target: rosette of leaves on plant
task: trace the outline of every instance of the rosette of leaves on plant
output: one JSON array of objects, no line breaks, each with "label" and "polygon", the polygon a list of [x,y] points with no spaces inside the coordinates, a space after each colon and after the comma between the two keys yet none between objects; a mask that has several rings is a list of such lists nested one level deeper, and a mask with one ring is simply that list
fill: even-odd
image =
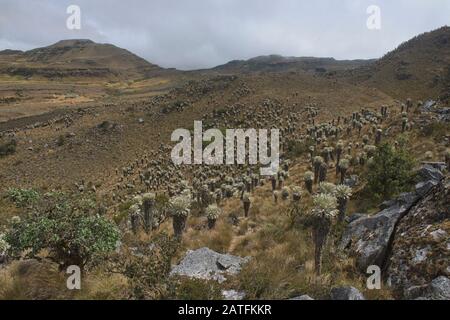
[{"label": "rosette of leaves on plant", "polygon": [[172,216],[173,220],[173,227],[176,238],[180,239],[182,234],[185,229],[186,225],[186,221],[189,214],[192,201],[190,194],[185,193],[180,195],[172,197],[169,202],[169,211]]},{"label": "rosette of leaves on plant", "polygon": [[216,204],[212,204],[208,206],[205,211],[208,221],[208,226],[211,230],[214,227],[216,222],[222,211]]}]

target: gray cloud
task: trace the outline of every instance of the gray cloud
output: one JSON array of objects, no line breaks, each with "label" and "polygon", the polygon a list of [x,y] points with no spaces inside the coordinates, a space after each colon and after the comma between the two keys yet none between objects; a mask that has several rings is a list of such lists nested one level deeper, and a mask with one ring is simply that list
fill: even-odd
[{"label": "gray cloud", "polygon": [[[43,46],[68,38],[88,38],[101,43],[108,42],[127,49],[161,66],[188,69],[211,67],[235,59],[243,59],[266,54],[279,54],[291,56],[324,56],[342,59],[369,58],[379,57],[402,42],[420,33],[450,24],[450,0],[322,0],[311,1],[289,0],[144,0],[0,0],[0,48],[27,49]],[[71,3],[81,6],[82,20],[82,29],[70,31],[66,27],[66,9]],[[366,29],[367,7],[374,4],[381,8],[382,30],[373,31]]]}]

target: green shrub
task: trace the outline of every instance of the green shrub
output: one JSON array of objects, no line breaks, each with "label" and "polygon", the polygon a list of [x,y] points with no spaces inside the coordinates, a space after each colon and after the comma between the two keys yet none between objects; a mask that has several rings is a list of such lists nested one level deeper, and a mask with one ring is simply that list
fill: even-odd
[{"label": "green shrub", "polygon": [[310,139],[309,139],[301,141],[293,140],[288,141],[287,148],[288,157],[299,157],[304,155],[309,152],[311,151],[309,150],[311,146],[314,146],[314,142]]},{"label": "green shrub", "polygon": [[32,189],[11,188],[9,189],[8,189],[6,194],[7,196],[16,206],[21,207],[25,207],[30,205],[34,203],[38,200],[40,196],[38,192]]},{"label": "green shrub", "polygon": [[131,251],[127,246],[120,252],[113,255],[109,261],[111,268],[127,277],[131,290],[131,296],[136,299],[164,299],[170,296],[173,285],[170,278],[171,262],[175,255],[178,248],[178,242],[164,233],[160,233],[153,237],[150,242],[140,242],[135,246],[136,250]]},{"label": "green shrub", "polygon": [[367,177],[368,181],[367,188],[373,194],[375,198],[386,200],[398,193],[407,190],[411,182],[412,182],[414,162],[412,158],[404,148],[400,148],[396,150],[389,144],[385,143],[378,148],[374,157],[369,166]]},{"label": "green shrub", "polygon": [[65,143],[66,139],[64,135],[59,135],[57,141],[57,146],[63,146]]},{"label": "green shrub", "polygon": [[95,214],[95,210],[80,199],[70,199],[65,196],[45,196],[40,203],[34,206],[34,212],[12,222],[9,229],[6,233],[6,240],[10,246],[9,252],[11,256],[20,257],[24,255],[30,258],[35,258],[43,253],[47,253],[47,257],[59,265],[62,270],[70,265],[76,265],[83,269],[89,263],[96,261],[116,248],[120,235],[115,225],[108,220]]},{"label": "green shrub", "polygon": [[8,155],[14,154],[16,151],[17,144],[16,140],[11,140],[9,141],[4,143],[0,143],[0,157],[4,157]]}]

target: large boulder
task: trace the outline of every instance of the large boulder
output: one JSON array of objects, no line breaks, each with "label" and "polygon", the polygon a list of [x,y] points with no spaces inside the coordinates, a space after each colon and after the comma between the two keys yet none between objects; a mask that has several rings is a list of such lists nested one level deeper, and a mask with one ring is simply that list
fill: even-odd
[{"label": "large boulder", "polygon": [[[407,213],[411,217],[409,212],[422,198],[427,196],[437,186],[441,184],[443,177],[439,164],[435,165],[431,164],[426,164],[419,170],[418,175],[423,180],[416,185],[416,191],[401,194],[395,199],[383,202],[380,206],[381,212],[371,216],[364,216],[349,223],[344,231],[341,242],[340,248],[347,251],[349,255],[356,258],[356,264],[360,271],[365,273],[369,265],[376,265],[383,269],[387,262],[393,240],[399,235],[403,236],[401,232],[395,234],[397,226]],[[427,248],[424,246],[419,248],[415,248],[414,254],[408,258],[410,262],[421,261],[427,256]],[[421,238],[420,234],[415,237]]]},{"label": "large boulder", "polygon": [[436,107],[436,101],[432,100],[428,100],[420,107],[420,111],[423,112],[434,112],[434,111]]},{"label": "large boulder", "polygon": [[425,197],[420,200],[399,223],[386,268],[387,282],[398,294],[400,298],[414,298],[419,295],[413,293],[423,286],[427,286],[438,275],[450,276],[450,268],[448,263],[450,254],[450,186],[443,181],[429,190]]},{"label": "large boulder", "polygon": [[227,254],[221,254],[207,248],[202,248],[195,250],[189,250],[183,260],[171,270],[171,275],[177,275],[209,280],[215,280],[221,283],[226,280],[226,275],[231,275],[239,273],[243,264],[247,262],[250,258],[243,258]]},{"label": "large boulder", "polygon": [[440,277],[434,279],[427,288],[423,297],[423,298],[433,300],[450,300],[450,280],[449,278],[444,276],[440,276]]},{"label": "large boulder", "polygon": [[438,184],[438,182],[434,180],[430,180],[428,181],[424,181],[420,182],[415,186],[415,190],[418,195],[422,197],[426,195],[432,188]]},{"label": "large boulder", "polygon": [[361,292],[357,289],[351,286],[344,286],[342,287],[338,287],[334,288],[331,290],[330,295],[331,300],[365,300],[365,298]]},{"label": "large boulder", "polygon": [[442,180],[444,176],[439,168],[430,164],[426,164],[418,172],[420,177],[422,181],[426,182],[427,181],[433,181],[438,182]]},{"label": "large boulder", "polygon": [[385,260],[389,245],[392,239],[396,224],[400,219],[409,209],[413,203],[403,204],[397,202],[391,207],[387,208],[372,216],[368,216],[360,218],[348,224],[343,234],[342,239],[340,244],[340,248],[347,251],[349,255],[356,258],[356,265],[361,272],[365,273],[368,266],[373,265],[382,266]]},{"label": "large boulder", "polygon": [[414,299],[417,300],[450,300],[450,278],[443,276],[441,276],[434,279],[430,284],[421,286],[417,286],[411,287],[405,290],[405,294],[404,298],[410,300]]}]

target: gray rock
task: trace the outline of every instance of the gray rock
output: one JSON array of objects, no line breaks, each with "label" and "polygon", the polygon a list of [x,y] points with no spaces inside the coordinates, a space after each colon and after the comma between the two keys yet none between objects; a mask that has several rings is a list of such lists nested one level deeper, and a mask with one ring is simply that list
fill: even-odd
[{"label": "gray rock", "polygon": [[398,204],[406,207],[409,208],[417,202],[420,198],[420,197],[417,193],[413,192],[410,192],[406,193],[402,193],[397,197],[396,201]]},{"label": "gray rock", "polygon": [[381,205],[379,205],[379,209],[382,210],[383,210],[390,207],[394,206],[396,204],[396,200],[394,199],[390,200],[387,200],[381,203]]},{"label": "gray rock", "polygon": [[361,292],[357,289],[351,286],[346,286],[342,287],[337,287],[332,289],[330,295],[332,300],[365,300],[365,298]]},{"label": "gray rock", "polygon": [[404,299],[408,300],[412,300],[415,299],[423,294],[425,294],[424,293],[428,286],[427,285],[423,285],[421,286],[413,286],[404,290],[403,295]]},{"label": "gray rock", "polygon": [[442,172],[443,171],[447,168],[445,167],[447,167],[445,162],[424,162],[421,164],[425,165],[429,165],[438,170]]},{"label": "gray rock", "polygon": [[425,181],[417,183],[415,187],[416,193],[420,196],[422,197],[426,195],[432,188],[438,184],[439,183],[434,180],[428,180],[430,181]]},{"label": "gray rock", "polygon": [[345,221],[348,223],[352,223],[352,222],[364,217],[365,217],[369,216],[367,214],[355,213],[351,215],[345,217]]},{"label": "gray rock", "polygon": [[245,292],[241,292],[234,290],[223,290],[222,293],[224,300],[243,300],[245,297]]},{"label": "gray rock", "polygon": [[441,111],[438,111],[438,120],[442,122],[450,122],[450,108],[444,108],[446,109],[441,109]]},{"label": "gray rock", "polygon": [[344,231],[340,245],[340,249],[348,251],[349,255],[356,257],[356,264],[360,271],[365,273],[369,265],[377,265],[381,267],[384,263],[386,256],[389,244],[392,238],[396,224],[401,218],[410,208],[412,204],[404,205],[398,203],[394,206],[386,209],[372,216],[363,217],[352,222],[348,225]]},{"label": "gray rock", "polygon": [[416,250],[415,255],[411,262],[414,264],[417,264],[422,262],[426,260],[427,258],[427,256],[431,249],[428,245],[427,247]]},{"label": "gray rock", "polygon": [[346,185],[352,188],[353,188],[359,184],[359,177],[356,175],[352,175],[349,177],[344,179],[344,185]]},{"label": "gray rock", "polygon": [[434,240],[435,241],[440,241],[446,239],[448,239],[448,234],[445,230],[439,229],[432,232],[430,232],[430,234]]},{"label": "gray rock", "polygon": [[441,171],[438,169],[429,164],[426,164],[419,170],[419,174],[421,178],[425,181],[433,180],[437,182],[441,181],[443,178],[444,177]]},{"label": "gray rock", "polygon": [[405,294],[405,298],[409,299],[424,300],[450,300],[450,278],[443,276],[439,276],[441,277],[436,278],[428,285],[420,286],[416,286],[408,288],[404,293]]},{"label": "gray rock", "polygon": [[449,278],[444,276],[440,276],[440,277],[434,279],[428,287],[427,292],[426,298],[428,298],[434,300],[450,300],[450,280]]},{"label": "gray rock", "polygon": [[434,111],[436,105],[436,101],[432,100],[428,100],[420,107],[420,111],[425,112],[430,112]]},{"label": "gray rock", "polygon": [[211,250],[208,248],[201,248],[196,250],[189,250],[181,262],[171,270],[171,275],[178,275],[187,276],[193,278],[212,280],[220,281],[220,283],[226,280],[226,275],[231,275],[239,273],[243,264],[247,263],[250,258],[243,258],[227,254],[221,254]]},{"label": "gray rock", "polygon": [[426,286],[438,275],[448,275],[450,270],[445,268],[449,265],[441,263],[449,260],[446,248],[448,244],[448,233],[444,230],[449,217],[448,204],[450,197],[450,188],[446,187],[444,183],[438,183],[412,207],[396,226],[396,234],[390,246],[389,259],[384,266],[384,275],[387,284],[397,293],[403,293],[402,297],[409,299],[414,299],[418,297],[425,297],[425,293],[421,294],[416,293]]},{"label": "gray rock", "polygon": [[291,298],[288,300],[315,300],[308,295],[302,295],[297,297]]}]

